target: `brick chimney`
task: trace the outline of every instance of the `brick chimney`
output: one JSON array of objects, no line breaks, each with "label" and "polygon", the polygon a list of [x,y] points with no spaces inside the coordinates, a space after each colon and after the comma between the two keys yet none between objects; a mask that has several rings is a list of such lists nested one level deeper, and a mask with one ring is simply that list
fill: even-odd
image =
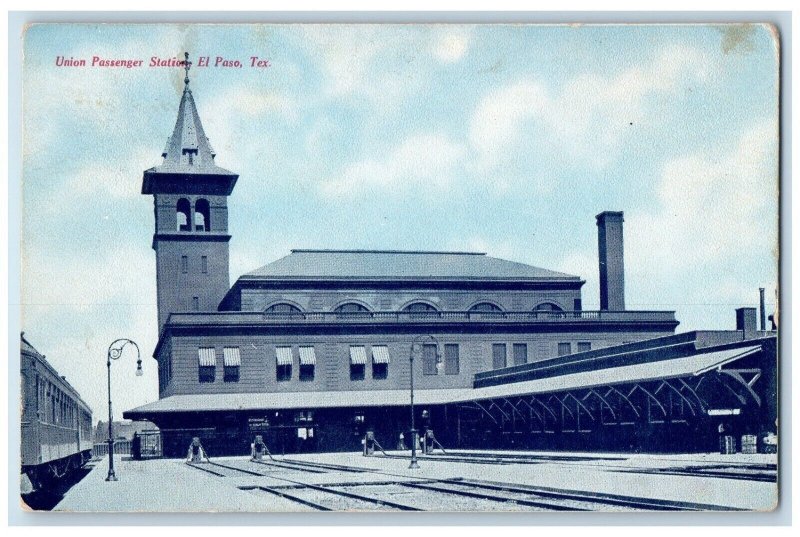
[{"label": "brick chimney", "polygon": [[736,330],[743,331],[743,339],[748,339],[757,335],[757,310],[753,307],[736,308]]},{"label": "brick chimney", "polygon": [[596,216],[598,231],[598,242],[600,282],[600,310],[625,311],[624,288],[623,219],[623,212],[605,211]]}]

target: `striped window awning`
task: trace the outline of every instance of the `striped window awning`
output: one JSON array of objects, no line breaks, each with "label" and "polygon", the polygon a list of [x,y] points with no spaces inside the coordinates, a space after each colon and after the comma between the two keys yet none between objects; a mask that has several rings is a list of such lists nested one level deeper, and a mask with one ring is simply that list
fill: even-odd
[{"label": "striped window awning", "polygon": [[390,363],[390,358],[388,348],[389,347],[382,345],[378,346],[372,346],[373,363],[378,364],[386,364]]},{"label": "striped window awning", "polygon": [[292,365],[293,362],[292,349],[291,347],[276,347],[277,365],[281,366]]},{"label": "striped window awning", "polygon": [[199,366],[204,367],[216,367],[216,359],[215,348],[199,348]]},{"label": "striped window awning", "polygon": [[316,365],[316,361],[315,350],[313,346],[300,346],[299,351],[300,365]]},{"label": "striped window awning", "polygon": [[223,349],[224,365],[226,367],[241,367],[241,362],[240,351],[239,347],[226,347]]},{"label": "striped window awning", "polygon": [[350,361],[351,365],[366,365],[367,361],[366,351],[364,346],[350,346]]}]

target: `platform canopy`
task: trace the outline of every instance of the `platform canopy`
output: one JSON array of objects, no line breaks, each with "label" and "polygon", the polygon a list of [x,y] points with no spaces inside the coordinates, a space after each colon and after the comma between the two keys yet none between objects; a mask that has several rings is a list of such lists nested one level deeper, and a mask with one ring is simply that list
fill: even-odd
[{"label": "platform canopy", "polygon": [[[655,362],[635,364],[556,376],[528,381],[478,388],[415,390],[415,402],[421,405],[439,405],[545,393],[553,393],[580,388],[587,388],[662,379],[698,376],[759,351],[761,347],[757,345],[711,352]],[[410,394],[408,390],[361,390],[357,391],[338,391],[259,393],[199,394],[174,395],[125,412],[124,417],[130,419],[141,419],[156,415],[181,412],[222,411],[240,411],[274,409],[304,409],[379,406],[403,406],[409,404]]]}]

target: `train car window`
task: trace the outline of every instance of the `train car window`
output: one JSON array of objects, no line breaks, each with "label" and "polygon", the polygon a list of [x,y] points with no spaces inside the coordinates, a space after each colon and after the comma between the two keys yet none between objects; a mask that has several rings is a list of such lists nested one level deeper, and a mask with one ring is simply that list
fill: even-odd
[{"label": "train car window", "polygon": [[41,379],[37,375],[37,391],[38,395],[37,406],[37,416],[40,420],[43,416],[42,412],[44,407],[44,385]]}]

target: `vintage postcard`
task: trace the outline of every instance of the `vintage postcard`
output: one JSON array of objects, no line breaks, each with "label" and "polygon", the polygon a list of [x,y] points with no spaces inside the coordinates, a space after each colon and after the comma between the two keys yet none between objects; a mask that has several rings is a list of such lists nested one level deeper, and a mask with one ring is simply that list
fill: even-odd
[{"label": "vintage postcard", "polygon": [[778,505],[778,350],[779,34],[768,24],[609,25],[443,24],[33,24],[24,31],[20,379],[20,503],[23,510],[73,512],[289,512],[334,511],[542,512],[769,511]]}]

